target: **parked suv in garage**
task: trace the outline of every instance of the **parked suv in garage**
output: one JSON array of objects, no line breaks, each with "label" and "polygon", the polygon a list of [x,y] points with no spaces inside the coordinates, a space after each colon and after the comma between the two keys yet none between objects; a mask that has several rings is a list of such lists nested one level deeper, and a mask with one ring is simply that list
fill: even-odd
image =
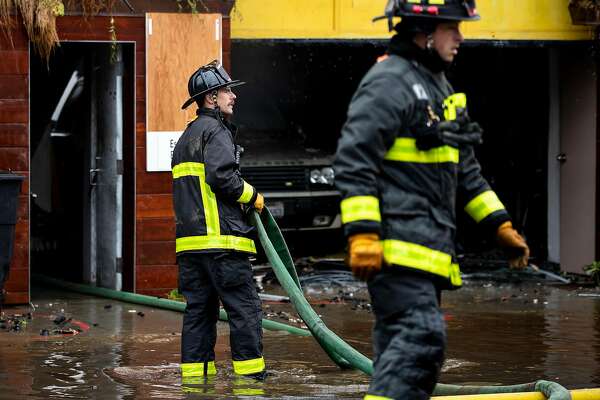
[{"label": "parked suv in garage", "polygon": [[322,150],[304,147],[293,142],[282,140],[274,135],[264,132],[260,134],[255,134],[250,137],[238,136],[237,141],[246,149],[241,161],[241,170],[243,177],[265,196],[265,203],[283,230],[302,229],[332,229],[340,227],[339,206],[340,198],[339,193],[334,187],[334,172],[331,166],[333,155],[324,153]]}]

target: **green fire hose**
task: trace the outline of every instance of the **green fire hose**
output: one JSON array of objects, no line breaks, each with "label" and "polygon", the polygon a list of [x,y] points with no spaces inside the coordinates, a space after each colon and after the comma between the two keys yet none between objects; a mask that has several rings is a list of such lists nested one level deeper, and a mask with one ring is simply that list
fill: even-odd
[{"label": "green fire hose", "polygon": [[[120,291],[63,281],[37,274],[32,274],[32,280],[46,285],[60,288],[75,292],[112,299],[129,303],[137,304],[180,312],[184,312],[186,305],[184,302],[133,293]],[[262,325],[264,329],[276,331],[282,331],[301,336],[311,336],[310,331],[263,318]],[[221,308],[219,318],[221,321],[228,321],[227,313]]]},{"label": "green fire hose", "polygon": [[371,376],[373,372],[372,361],[353,348],[331,331],[326,326],[306,300],[299,282],[294,264],[284,239],[276,223],[269,210],[265,206],[261,216],[255,210],[251,214],[251,220],[258,230],[259,239],[276,275],[278,280],[288,295],[296,310],[322,348],[337,365],[345,369],[356,368]]},{"label": "green fire hose", "polygon": [[[356,368],[371,376],[373,372],[372,361],[353,348],[327,328],[305,299],[299,281],[294,264],[284,239],[269,210],[265,207],[260,215],[253,210],[250,217],[258,230],[260,241],[279,281],[288,294],[293,305],[308,327],[309,331],[274,321],[263,319],[262,324],[264,329],[283,331],[302,336],[313,336],[333,361],[342,368]],[[441,399],[450,400],[455,396],[467,395],[474,400],[480,399],[527,400],[543,400],[537,392],[541,392],[548,400],[600,400],[600,389],[590,389],[576,390],[571,393],[558,383],[540,380],[535,382],[520,385],[504,386],[466,386],[437,383],[433,394]],[[76,292],[137,304],[180,312],[185,311],[185,303],[166,299],[67,282],[39,275],[31,275],[34,281]],[[226,311],[220,310],[220,320],[228,321]]]},{"label": "green fire hose", "polygon": [[[373,375],[373,368],[372,361],[349,345],[330,330],[326,326],[314,311],[303,295],[294,264],[284,239],[275,221],[267,207],[264,207],[262,213],[251,211],[251,221],[258,230],[259,239],[264,250],[280,283],[288,295],[296,310],[322,348],[337,365],[343,368],[356,368],[369,375]],[[446,396],[509,393],[541,392],[550,400],[570,400],[571,396],[568,390],[555,382],[539,381],[520,385],[502,386],[467,386],[444,384],[440,383],[435,386],[434,396]],[[508,400],[510,397],[502,397]]]}]

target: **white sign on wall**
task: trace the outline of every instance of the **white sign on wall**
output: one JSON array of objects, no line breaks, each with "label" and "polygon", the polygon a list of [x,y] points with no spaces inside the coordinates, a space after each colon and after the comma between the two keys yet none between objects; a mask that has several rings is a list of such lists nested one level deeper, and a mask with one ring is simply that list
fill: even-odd
[{"label": "white sign on wall", "polygon": [[146,139],[146,171],[171,171],[171,161],[174,148],[182,133],[182,131],[162,131],[154,132],[148,131]]}]

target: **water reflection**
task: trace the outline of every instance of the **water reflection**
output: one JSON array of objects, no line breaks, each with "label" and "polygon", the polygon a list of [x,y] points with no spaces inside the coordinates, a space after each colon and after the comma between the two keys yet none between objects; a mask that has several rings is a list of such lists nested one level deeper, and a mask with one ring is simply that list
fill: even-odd
[{"label": "water reflection", "polygon": [[[137,399],[143,398],[181,399],[210,397],[223,398],[335,398],[360,399],[368,388],[369,378],[359,371],[342,371],[333,364],[312,338],[294,336],[284,332],[265,332],[264,343],[266,364],[270,374],[264,383],[237,377],[231,367],[227,325],[219,324],[216,351],[218,373],[213,379],[182,383],[178,367],[179,355],[181,314],[83,296],[37,291],[39,308],[22,332],[0,332],[0,399],[8,393],[34,399],[59,398]],[[470,282],[461,290],[444,294],[443,305],[447,318],[449,337],[448,358],[443,369],[441,381],[447,383],[512,384],[544,379],[555,380],[570,388],[600,387],[600,297],[577,296],[582,290],[527,284],[517,285]],[[372,317],[367,308],[354,307],[352,302],[328,302],[336,294],[312,290],[310,294],[316,310],[330,328],[367,356],[372,354],[370,341]],[[40,329],[53,329],[53,317],[62,310],[65,314],[90,326],[89,330],[74,336],[39,336]],[[268,310],[275,315],[281,310],[295,317],[290,305],[269,304]],[[359,286],[353,296],[369,300],[365,290]]]}]

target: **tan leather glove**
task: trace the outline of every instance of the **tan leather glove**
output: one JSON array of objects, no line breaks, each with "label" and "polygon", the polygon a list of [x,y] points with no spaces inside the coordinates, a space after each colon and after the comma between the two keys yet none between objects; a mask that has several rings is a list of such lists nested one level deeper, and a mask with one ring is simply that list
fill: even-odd
[{"label": "tan leather glove", "polygon": [[349,258],[348,263],[354,275],[359,279],[366,281],[370,279],[373,275],[381,270],[383,255],[383,248],[378,235],[373,233],[362,233],[350,236],[348,240],[349,254]]},{"label": "tan leather glove", "polygon": [[262,194],[258,193],[255,201],[253,207],[260,213],[261,213],[264,207],[264,198]]},{"label": "tan leather glove", "polygon": [[510,268],[525,268],[529,263],[529,258],[530,250],[524,239],[513,227],[511,222],[507,221],[498,228],[496,235],[499,246],[504,249],[507,254]]}]

